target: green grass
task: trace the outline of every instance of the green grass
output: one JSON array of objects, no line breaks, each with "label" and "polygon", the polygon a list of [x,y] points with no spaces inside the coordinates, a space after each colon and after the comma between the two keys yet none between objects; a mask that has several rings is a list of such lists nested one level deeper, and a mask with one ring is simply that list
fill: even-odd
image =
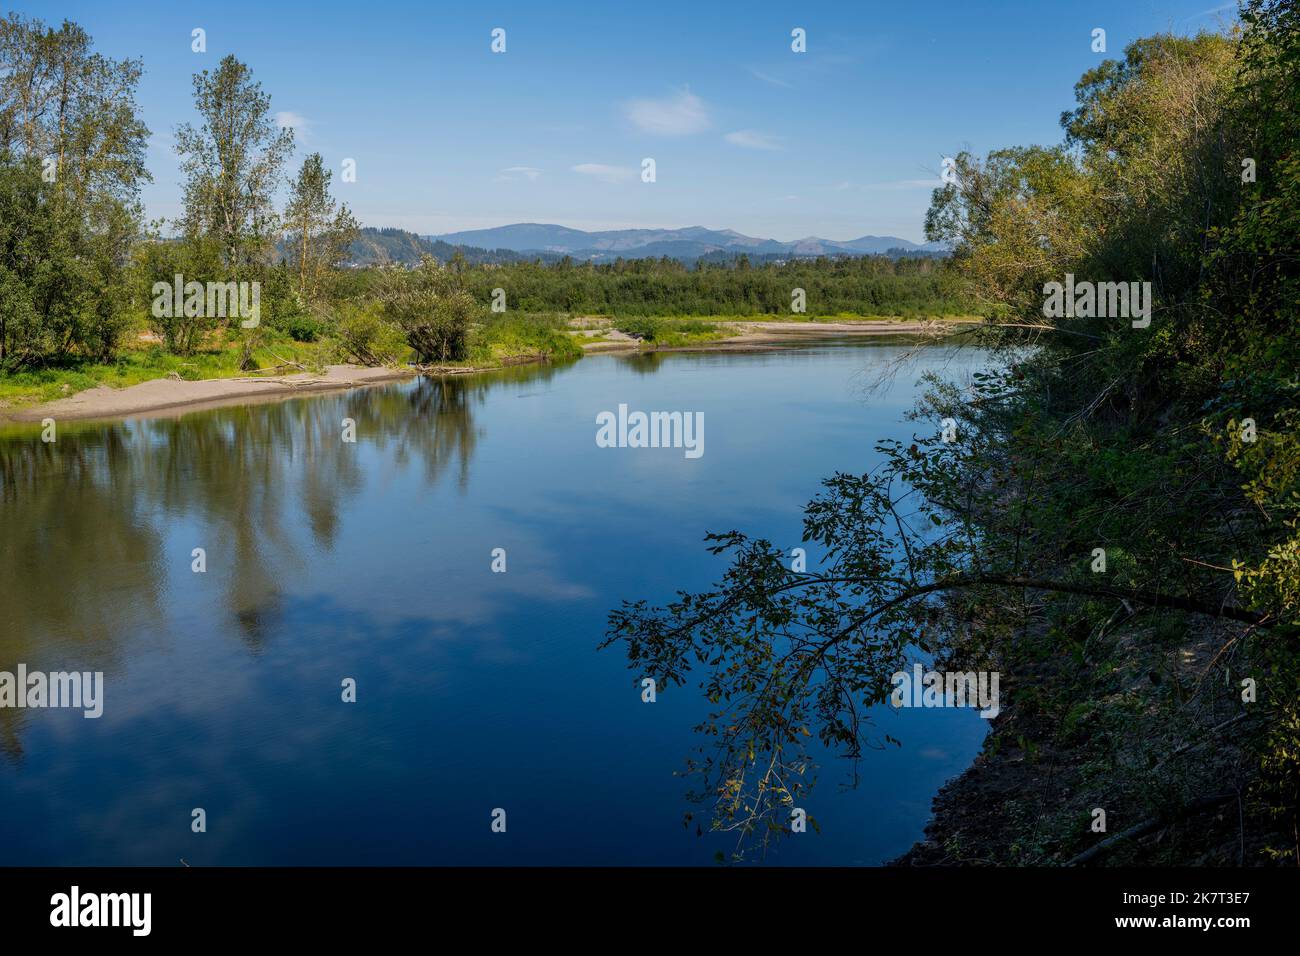
[{"label": "green grass", "polygon": [[[183,356],[167,352],[161,345],[140,343],[124,347],[110,364],[76,360],[38,369],[0,374],[0,408],[17,408],[53,401],[99,385],[122,388],[174,374],[185,380],[221,379],[250,374],[239,369],[243,349],[236,334],[229,341]],[[582,356],[581,346],[567,333],[563,318],[550,315],[494,316],[471,330],[468,357],[464,362],[448,363],[468,367],[493,367],[526,359],[566,360]],[[311,342],[296,341],[285,334],[266,329],[264,341],[252,353],[256,368],[268,368],[292,361],[314,370],[343,361],[337,340],[326,333]],[[291,374],[301,370],[290,367],[266,374]]]},{"label": "green grass", "polygon": [[469,362],[475,365],[494,365],[520,358],[542,355],[551,360],[575,359],[582,355],[581,346],[568,334],[566,322],[562,317],[549,314],[493,315],[489,320],[475,327],[470,335]]},{"label": "green grass", "polygon": [[780,313],[776,314],[688,316],[673,317],[641,316],[613,317],[609,319],[610,326],[658,347],[670,348],[706,344],[736,335],[735,324],[759,322],[807,323],[814,322],[848,322],[898,324],[926,319],[942,320],[948,322],[980,322],[980,317],[972,315],[941,315],[912,317],[868,315],[849,313],[811,315],[807,314]]},{"label": "green grass", "polygon": [[[181,379],[194,380],[233,377],[249,373],[239,371],[241,348],[237,342],[206,348],[187,356],[169,353],[159,345],[141,344],[122,349],[112,363],[71,360],[60,365],[9,373],[0,373],[0,407],[20,407],[48,402],[100,385],[122,388],[176,373]],[[267,368],[288,360],[316,369],[334,360],[332,342],[301,343],[284,337],[270,340],[252,352],[256,367]],[[294,368],[286,368],[283,373],[299,372]]]},{"label": "green grass", "polygon": [[671,318],[642,316],[613,319],[613,327],[625,334],[633,336],[659,347],[679,347],[703,343],[725,338],[732,334],[730,330],[719,326],[713,322],[695,318]]}]

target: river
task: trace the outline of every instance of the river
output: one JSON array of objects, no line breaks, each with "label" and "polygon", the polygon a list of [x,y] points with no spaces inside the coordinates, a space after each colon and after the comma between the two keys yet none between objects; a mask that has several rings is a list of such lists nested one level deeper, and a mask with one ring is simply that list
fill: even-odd
[{"label": "river", "polygon": [[[597,650],[608,612],[625,598],[658,601],[709,585],[724,568],[702,545],[705,531],[740,529],[798,546],[802,507],[832,472],[870,469],[876,439],[909,436],[918,426],[903,419],[927,370],[961,379],[987,359],[978,350],[929,347],[876,392],[865,387],[909,345],[874,341],[762,351],[591,356],[566,367],[523,367],[475,377],[413,381],[279,402],[101,424],[65,424],[52,444],[33,429],[0,437],[0,670],[104,672],[102,717],[86,719],[78,709],[0,708],[0,865],[443,864],[708,864],[735,841],[683,826],[685,782],[675,775],[695,743],[691,728],[704,711],[694,685],[663,692],[649,705],[619,649]],[[904,744],[864,754],[857,788],[844,788],[851,767],[828,754],[808,808],[822,828],[781,841],[765,864],[879,864],[921,836],[935,790],[972,761],[987,727],[971,710],[876,710],[877,724]],[[599,448],[596,415],[627,408],[703,413],[703,455],[689,457],[682,448]],[[491,832],[493,809],[507,810],[507,832]],[[355,681],[356,702],[342,701],[346,678]],[[193,832],[194,809],[202,808],[205,832]],[[355,422],[355,442],[343,441],[346,418]]]}]

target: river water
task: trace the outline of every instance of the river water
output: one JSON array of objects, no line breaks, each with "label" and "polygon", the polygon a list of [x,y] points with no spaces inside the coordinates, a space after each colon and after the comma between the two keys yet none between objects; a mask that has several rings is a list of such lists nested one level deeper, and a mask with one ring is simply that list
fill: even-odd
[{"label": "river water", "polygon": [[[704,532],[740,529],[798,546],[802,507],[832,472],[870,469],[876,439],[909,436],[918,426],[903,419],[927,370],[961,380],[987,359],[980,351],[929,347],[875,392],[866,389],[909,345],[877,341],[763,351],[590,356],[570,366],[521,368],[470,378],[410,382],[271,403],[104,424],[63,424],[53,444],[31,429],[0,436],[0,671],[103,671],[103,716],[87,720],[80,710],[0,708],[0,864],[708,864],[735,841],[683,826],[686,783],[675,775],[696,742],[691,729],[705,708],[691,683],[647,704],[619,649],[598,650],[608,612],[624,599],[670,600],[676,589],[705,589],[724,568],[702,545]],[[828,755],[807,808],[822,829],[783,840],[765,864],[880,864],[920,838],[935,790],[974,758],[986,728],[972,710],[877,710],[873,717],[904,746],[866,753],[853,789],[847,763]],[[689,458],[682,448],[598,448],[596,416],[619,408],[703,413],[703,455]],[[507,833],[491,832],[493,809],[507,811]],[[343,679],[355,680],[356,702],[343,702]],[[505,573],[493,572],[494,549],[504,549]],[[194,809],[203,809],[206,832],[193,832]],[[345,418],[355,422],[355,442],[342,441]]]}]

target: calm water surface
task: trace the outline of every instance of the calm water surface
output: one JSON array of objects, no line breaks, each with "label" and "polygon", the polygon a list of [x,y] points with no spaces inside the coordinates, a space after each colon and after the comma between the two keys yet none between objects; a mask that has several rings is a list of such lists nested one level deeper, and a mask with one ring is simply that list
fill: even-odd
[{"label": "calm water surface", "polygon": [[[764,352],[594,356],[563,368],[528,368],[470,380],[420,381],[283,402],[103,425],[64,425],[53,446],[29,432],[0,437],[0,670],[104,670],[104,716],[92,721],[77,711],[0,709],[0,864],[628,864],[706,864],[733,840],[687,832],[681,767],[704,709],[692,684],[646,705],[619,649],[597,651],[608,611],[625,598],[664,601],[677,589],[707,588],[724,567],[701,546],[705,531],[743,529],[798,546],[802,507],[831,472],[870,469],[876,439],[913,432],[903,417],[928,369],[960,379],[986,359],[980,352],[930,348],[882,393],[863,389],[905,346],[879,343]],[[879,864],[920,837],[934,791],[973,759],[986,728],[972,710],[877,710],[876,722],[905,745],[865,755],[857,789],[845,789],[850,766],[828,755],[807,808],[822,830],[783,841],[769,864]],[[597,448],[595,416],[622,403],[634,409],[704,412],[705,455],[688,461],[680,450]],[[490,833],[490,812],[507,809],[508,833]],[[342,678],[357,680],[357,703],[340,702]],[[207,810],[207,833],[191,833],[192,808]],[[492,549],[507,549],[507,573],[491,573]],[[357,443],[340,442],[341,419],[356,420]],[[207,573],[191,572],[191,551],[206,549]]]}]

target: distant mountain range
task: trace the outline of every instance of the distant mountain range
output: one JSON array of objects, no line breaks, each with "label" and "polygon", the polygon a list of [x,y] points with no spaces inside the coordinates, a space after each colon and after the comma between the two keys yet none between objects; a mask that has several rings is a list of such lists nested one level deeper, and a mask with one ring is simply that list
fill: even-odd
[{"label": "distant mountain range", "polygon": [[409,266],[417,264],[424,255],[430,255],[443,262],[449,261],[458,250],[470,264],[497,263],[531,260],[536,257],[522,255],[506,250],[489,251],[485,249],[466,245],[456,245],[424,238],[414,233],[395,228],[383,228],[363,227],[350,248],[350,264],[356,266],[395,264]]},{"label": "distant mountain range", "polygon": [[898,237],[869,235],[845,241],[839,241],[810,237],[789,242],[751,237],[732,230],[714,230],[698,226],[675,229],[633,229],[590,232],[552,224],[520,223],[495,228],[465,231],[425,237],[429,240],[488,249],[502,249],[522,253],[536,252],[565,254],[580,259],[607,261],[618,257],[639,258],[667,256],[682,259],[696,259],[714,252],[768,256],[871,255],[897,252],[945,254],[946,248],[936,243],[918,244]]},{"label": "distant mountain range", "polygon": [[731,230],[711,230],[700,226],[677,229],[637,229],[589,232],[551,224],[520,223],[496,228],[425,236],[394,228],[363,227],[351,248],[350,263],[354,266],[389,264],[414,265],[426,254],[445,262],[459,251],[470,264],[501,263],[536,260],[554,262],[566,256],[583,261],[606,262],[623,259],[671,257],[690,264],[701,260],[726,261],[745,253],[756,263],[789,258],[844,255],[945,256],[945,248],[935,243],[919,244],[891,236],[866,236],[841,242],[811,237],[790,242],[750,237]]}]

